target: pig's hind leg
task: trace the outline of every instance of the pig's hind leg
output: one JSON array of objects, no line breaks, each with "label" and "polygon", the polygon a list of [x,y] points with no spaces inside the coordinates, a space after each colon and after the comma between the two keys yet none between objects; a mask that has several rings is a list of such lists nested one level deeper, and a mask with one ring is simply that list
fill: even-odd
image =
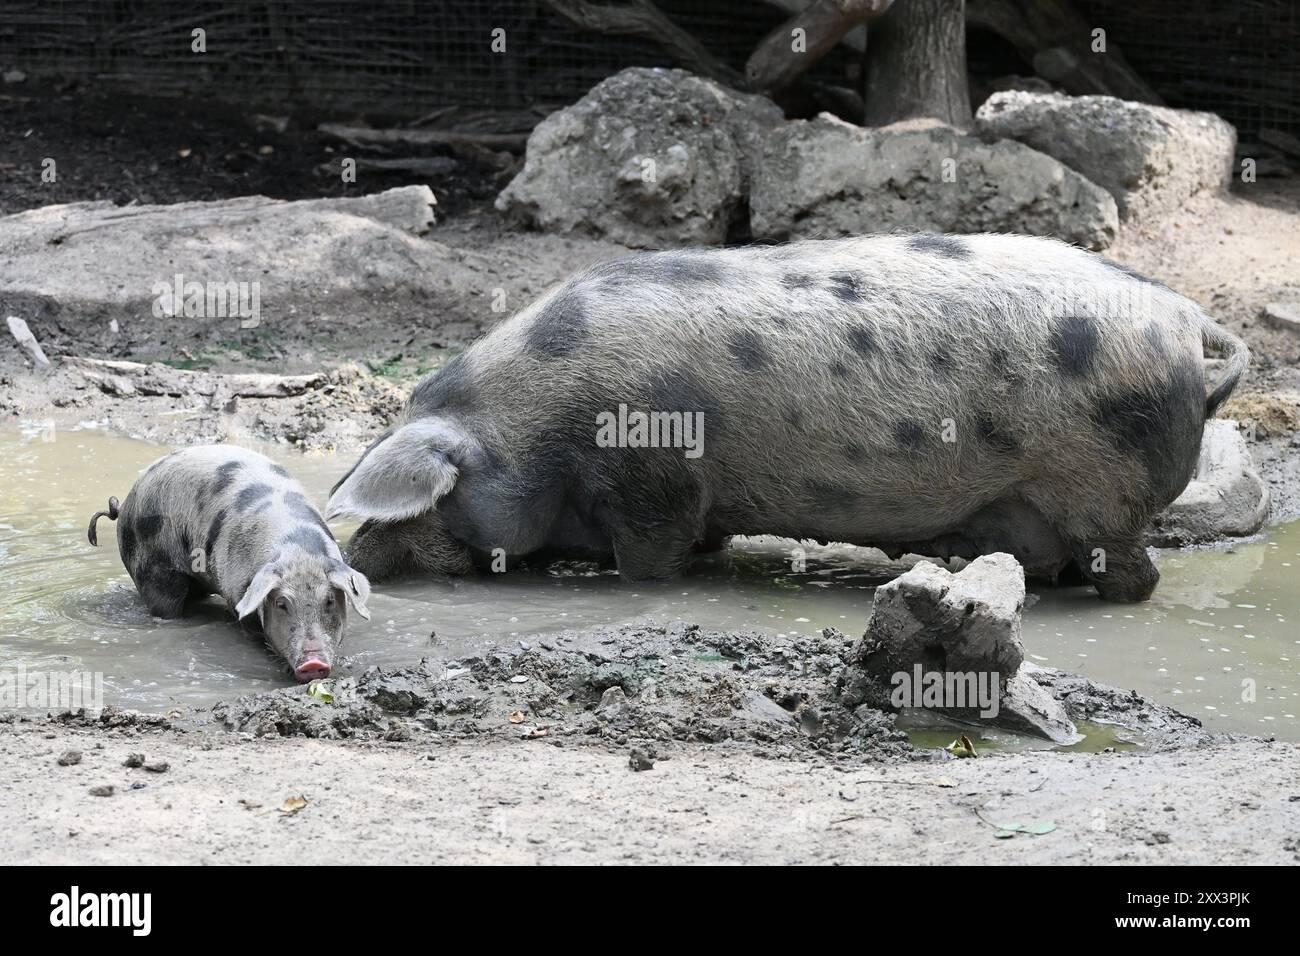
[{"label": "pig's hind leg", "polygon": [[692,529],[670,525],[645,531],[621,529],[613,535],[614,553],[620,577],[628,581],[663,580],[681,576],[686,572],[696,548],[697,536]]},{"label": "pig's hind leg", "polygon": [[1074,544],[1075,559],[1085,578],[1094,585],[1102,598],[1109,601],[1132,603],[1149,600],[1161,576],[1147,554],[1141,536],[1106,540],[1095,538],[1089,541]]},{"label": "pig's hind leg", "polygon": [[435,511],[414,518],[392,523],[382,523],[372,519],[363,523],[349,542],[345,554],[350,566],[364,574],[373,582],[411,574],[442,574],[467,575],[475,571],[470,552],[461,543],[451,538]]},{"label": "pig's hind leg", "polygon": [[167,619],[179,618],[184,614],[186,603],[190,598],[202,595],[207,591],[183,571],[178,570],[163,562],[154,560],[145,562],[132,572],[132,577],[143,600],[152,615]]},{"label": "pig's hind leg", "polygon": [[1062,480],[1059,487],[1026,486],[1025,495],[1061,536],[1086,580],[1094,585],[1101,598],[1110,601],[1132,603],[1149,599],[1159,581],[1159,573],[1147,555],[1143,540],[1145,517],[1142,512],[1127,511],[1120,503],[1082,481],[1069,486]]}]

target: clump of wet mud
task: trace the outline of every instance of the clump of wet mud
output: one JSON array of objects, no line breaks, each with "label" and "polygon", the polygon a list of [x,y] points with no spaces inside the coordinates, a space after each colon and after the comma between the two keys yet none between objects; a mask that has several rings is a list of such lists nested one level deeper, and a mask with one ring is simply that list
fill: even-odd
[{"label": "clump of wet mud", "polygon": [[[214,705],[211,716],[226,729],[261,736],[337,738],[399,741],[448,738],[539,740],[561,745],[588,743],[631,747],[652,759],[679,742],[746,748],[767,757],[792,759],[815,755],[847,759],[942,759],[942,751],[915,749],[895,725],[896,715],[862,704],[850,707],[843,689],[854,640],[831,627],[814,636],[779,637],[751,631],[714,631],[685,623],[668,626],[597,627],[534,637],[514,647],[456,661],[425,659],[417,668],[371,668],[360,675],[252,695]],[[1058,671],[1034,668],[1031,676],[1063,704],[1073,721],[1115,724],[1133,732],[1135,741],[1158,750],[1229,739],[1203,730],[1198,720],[1131,693]]]},{"label": "clump of wet mud", "polygon": [[709,631],[691,623],[665,627],[635,626],[569,631],[538,637],[513,648],[452,662],[425,660],[419,667],[390,670],[372,668],[359,676],[321,682],[313,688],[287,688],[216,704],[211,713],[227,729],[261,735],[403,740],[429,735],[440,737],[495,737],[629,745],[653,756],[661,744],[702,742],[749,748],[773,757],[793,757],[819,752],[878,758],[916,755],[892,717],[870,707],[844,708],[838,698],[839,675],[854,640],[830,628],[813,637],[778,638],[753,632]]},{"label": "clump of wet mud", "polygon": [[1052,668],[1033,667],[1028,669],[1029,676],[1062,704],[1073,721],[1114,725],[1135,732],[1146,748],[1158,751],[1249,739],[1247,735],[1205,731],[1200,720],[1144,697],[1134,690],[1125,690]]}]

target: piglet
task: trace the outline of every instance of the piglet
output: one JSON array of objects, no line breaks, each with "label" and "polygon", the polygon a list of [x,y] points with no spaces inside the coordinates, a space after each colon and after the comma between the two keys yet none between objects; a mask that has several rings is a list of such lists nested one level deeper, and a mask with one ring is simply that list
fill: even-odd
[{"label": "piglet", "polygon": [[329,676],[347,624],[347,605],[368,620],[369,582],[365,576],[347,565],[326,523],[288,471],[261,455],[229,444],[187,448],[159,459],[139,478],[120,507],[116,497],[90,519],[88,541],[97,546],[96,522],[103,516],[116,521],[120,557],[151,613],[164,618],[182,617],[188,600],[213,593],[220,594],[242,622],[255,617],[271,648],[286,660],[300,682]]}]

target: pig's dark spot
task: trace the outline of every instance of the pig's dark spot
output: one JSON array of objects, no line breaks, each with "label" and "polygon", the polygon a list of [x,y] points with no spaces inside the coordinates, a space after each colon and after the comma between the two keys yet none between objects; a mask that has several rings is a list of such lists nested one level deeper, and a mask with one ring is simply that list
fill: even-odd
[{"label": "pig's dark spot", "polygon": [[163,514],[144,514],[135,520],[136,532],[141,540],[146,543],[158,535],[167,520]]},{"label": "pig's dark spot", "polygon": [[209,526],[206,537],[204,550],[210,558],[216,547],[225,524],[227,513],[225,509],[220,509],[213,518]]},{"label": "pig's dark spot", "polygon": [[1147,284],[1160,288],[1168,288],[1163,283],[1146,276],[1128,267],[1103,256],[1096,257],[1108,268],[1117,273],[1138,281],[1142,283]]},{"label": "pig's dark spot", "polygon": [[872,328],[864,324],[858,324],[849,328],[846,334],[849,346],[857,353],[864,356],[873,353],[877,348],[875,333]]},{"label": "pig's dark spot", "polygon": [[746,371],[754,371],[762,369],[768,364],[769,360],[766,346],[761,336],[753,330],[743,330],[733,333],[730,337],[728,346],[735,362],[740,368]]},{"label": "pig's dark spot", "polygon": [[717,404],[713,397],[690,372],[682,369],[669,369],[661,372],[647,382],[646,391],[650,399],[650,409],[656,411],[704,412],[706,417],[706,428],[713,429],[717,427],[716,422]]},{"label": "pig's dark spot", "polygon": [[301,493],[291,490],[284,493],[284,501],[287,508],[298,520],[309,523],[319,528],[328,536],[332,536],[327,524],[319,513]]},{"label": "pig's dark spot", "polygon": [[1069,316],[1060,320],[1051,333],[1049,344],[1054,362],[1061,371],[1068,375],[1077,377],[1085,375],[1092,371],[1096,363],[1100,340],[1096,324],[1091,318],[1084,316]]},{"label": "pig's dark spot", "polygon": [[785,289],[791,292],[806,292],[814,286],[814,281],[811,276],[803,273],[785,273],[780,280]]},{"label": "pig's dark spot", "polygon": [[860,303],[865,299],[857,277],[848,273],[839,273],[828,276],[828,284],[827,288],[830,293],[842,301],[853,303]]},{"label": "pig's dark spot", "polygon": [[243,463],[239,461],[228,461],[219,466],[216,470],[216,477],[212,489],[212,494],[218,497],[235,479],[236,473],[243,467]]},{"label": "pig's dark spot", "polygon": [[936,255],[957,260],[969,259],[972,254],[970,247],[962,238],[951,236],[932,234],[922,234],[910,238],[907,242],[907,246],[911,251]]},{"label": "pig's dark spot", "polygon": [[985,413],[978,418],[976,425],[980,439],[985,443],[997,451],[1009,454],[1019,451],[1019,444],[1015,437],[1007,431],[996,421],[992,415]]},{"label": "pig's dark spot", "polygon": [[916,451],[922,444],[926,435],[919,423],[909,419],[905,419],[895,424],[893,430],[896,443],[902,448],[909,451]]},{"label": "pig's dark spot", "polygon": [[1164,382],[1103,397],[1095,408],[1094,417],[1100,426],[1110,433],[1118,449],[1139,458],[1151,479],[1153,496],[1172,498],[1185,482],[1195,461],[1203,419],[1203,388],[1198,372],[1189,365],[1179,365]]},{"label": "pig's dark spot", "polygon": [[783,413],[783,420],[795,430],[802,431],[804,427],[804,415],[802,409],[797,406],[788,406]]},{"label": "pig's dark spot", "polygon": [[282,544],[289,545],[296,545],[311,554],[328,555],[329,549],[326,539],[317,527],[304,524],[296,527],[282,539]]},{"label": "pig's dark spot", "polygon": [[288,478],[290,477],[289,471],[279,464],[272,464],[270,468],[271,472],[279,477]]},{"label": "pig's dark spot", "polygon": [[848,367],[841,361],[835,360],[830,366],[830,370],[831,374],[838,378],[847,379],[850,375]]},{"label": "pig's dark spot", "polygon": [[440,369],[422,379],[413,392],[410,401],[411,406],[424,412],[431,412],[439,410],[463,410],[473,407],[475,396],[475,384],[467,362],[462,354],[453,358]]},{"label": "pig's dark spot", "polygon": [[269,485],[262,483],[253,483],[240,490],[235,497],[233,504],[234,509],[238,512],[245,512],[257,503],[270,496],[273,489]]},{"label": "pig's dark spot", "polygon": [[119,528],[119,542],[120,556],[125,566],[130,567],[137,552],[137,541],[135,533],[129,524],[121,524]]},{"label": "pig's dark spot", "polygon": [[850,462],[856,464],[860,464],[865,462],[867,458],[866,450],[862,444],[851,440],[844,443],[841,450],[845,458]]},{"label": "pig's dark spot", "polygon": [[533,319],[525,334],[525,339],[529,348],[548,359],[563,358],[573,353],[589,335],[589,323],[579,295],[570,289],[561,292]]},{"label": "pig's dark spot", "polygon": [[938,374],[946,377],[951,375],[953,371],[952,355],[944,349],[940,348],[931,352],[928,358],[928,363],[932,370]]}]

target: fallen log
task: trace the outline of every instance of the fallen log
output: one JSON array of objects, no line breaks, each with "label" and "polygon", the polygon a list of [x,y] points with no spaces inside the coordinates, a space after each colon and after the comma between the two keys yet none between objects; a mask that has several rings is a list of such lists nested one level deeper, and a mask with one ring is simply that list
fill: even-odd
[{"label": "fallen log", "polygon": [[9,330],[17,342],[30,356],[38,369],[48,369],[51,364],[39,343],[24,320],[16,316],[8,316],[7,321]]},{"label": "fallen log", "polygon": [[135,395],[179,397],[190,395],[209,397],[219,393],[223,396],[250,398],[282,398],[293,397],[322,387],[328,382],[324,372],[299,375],[279,375],[268,373],[221,373],[179,369],[160,363],[143,363],[69,356],[63,361],[78,370],[83,377],[106,393],[125,397]]}]

